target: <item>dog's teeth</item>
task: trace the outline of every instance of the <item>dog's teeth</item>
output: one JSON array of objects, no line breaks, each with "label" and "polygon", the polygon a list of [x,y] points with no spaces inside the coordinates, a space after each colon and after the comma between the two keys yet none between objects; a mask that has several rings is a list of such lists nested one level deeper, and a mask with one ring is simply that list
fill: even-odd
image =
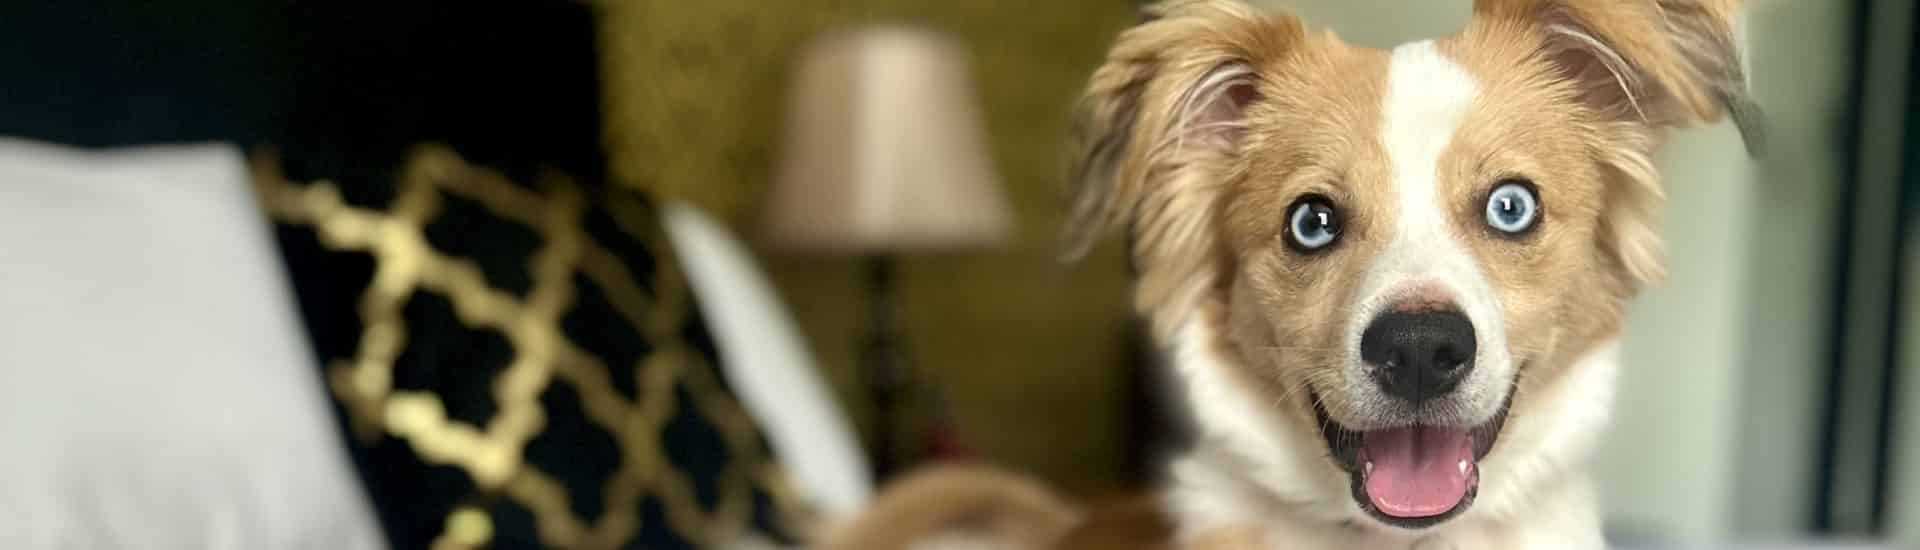
[{"label": "dog's teeth", "polygon": [[1466,474],[1470,466],[1468,461],[1463,459],[1464,460],[1459,461],[1458,466],[1459,470],[1462,475]]},{"label": "dog's teeth", "polygon": [[1371,460],[1364,463],[1364,470],[1366,474],[1371,474],[1374,468],[1374,464]]}]

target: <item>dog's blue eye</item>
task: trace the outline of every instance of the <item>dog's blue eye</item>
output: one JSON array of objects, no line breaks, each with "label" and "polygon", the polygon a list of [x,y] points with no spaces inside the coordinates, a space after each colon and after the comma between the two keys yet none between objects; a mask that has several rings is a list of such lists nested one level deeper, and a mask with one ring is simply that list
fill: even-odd
[{"label": "dog's blue eye", "polygon": [[1334,243],[1340,232],[1340,222],[1338,213],[1324,196],[1308,195],[1296,200],[1289,209],[1287,237],[1291,245],[1301,251],[1312,251],[1324,248]]},{"label": "dog's blue eye", "polygon": [[1506,234],[1520,234],[1532,228],[1539,218],[1539,201],[1531,183],[1525,180],[1509,179],[1502,182],[1489,194],[1485,212],[1487,225]]}]

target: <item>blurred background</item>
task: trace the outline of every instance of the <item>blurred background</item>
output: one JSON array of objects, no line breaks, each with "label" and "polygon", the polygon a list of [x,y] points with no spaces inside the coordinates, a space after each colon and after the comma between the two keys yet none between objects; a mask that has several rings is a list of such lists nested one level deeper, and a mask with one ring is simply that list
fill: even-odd
[{"label": "blurred background", "polygon": [[[1076,264],[1060,262],[1068,114],[1112,36],[1136,19],[1134,0],[579,1],[342,3],[171,1],[8,2],[0,6],[0,361],[0,446],[0,536],[2,547],[670,547],[717,544],[722,530],[794,531],[798,518],[856,510],[879,480],[924,461],[973,458],[1041,476],[1075,498],[1097,500],[1150,488],[1161,457],[1181,441],[1179,417],[1162,406],[1155,353],[1128,307],[1129,272],[1116,237]],[[1752,87],[1771,124],[1769,155],[1750,160],[1730,125],[1681,131],[1661,153],[1672,206],[1663,215],[1672,277],[1633,306],[1617,422],[1598,459],[1610,536],[1645,545],[1849,539],[1920,546],[1920,345],[1920,145],[1912,0],[1754,0],[1743,25]],[[1371,47],[1451,34],[1467,21],[1470,1],[1258,0]]]}]

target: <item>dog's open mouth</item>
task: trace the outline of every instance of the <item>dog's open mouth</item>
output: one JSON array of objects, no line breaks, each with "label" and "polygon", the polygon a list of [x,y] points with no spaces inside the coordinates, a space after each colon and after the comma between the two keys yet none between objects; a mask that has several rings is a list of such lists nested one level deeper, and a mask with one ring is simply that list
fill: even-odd
[{"label": "dog's open mouth", "polygon": [[1313,399],[1315,414],[1334,460],[1349,474],[1352,496],[1363,510],[1384,523],[1413,530],[1437,525],[1469,509],[1476,495],[1480,480],[1478,463],[1490,452],[1504,424],[1512,398],[1511,392],[1492,418],[1478,426],[1464,427],[1421,425],[1366,431],[1351,430],[1334,421],[1322,407],[1318,398]]}]

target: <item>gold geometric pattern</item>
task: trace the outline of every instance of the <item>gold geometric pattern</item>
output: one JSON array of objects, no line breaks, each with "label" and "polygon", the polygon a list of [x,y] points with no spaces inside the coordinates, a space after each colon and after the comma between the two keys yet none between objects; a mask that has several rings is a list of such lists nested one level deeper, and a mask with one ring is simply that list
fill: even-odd
[{"label": "gold geometric pattern", "polygon": [[[448,147],[427,144],[416,148],[398,175],[395,198],[384,211],[348,205],[331,181],[297,184],[286,180],[272,155],[255,156],[255,189],[276,223],[311,227],[325,249],[369,253],[375,260],[374,276],[357,303],[363,329],[355,355],[326,365],[327,385],[346,411],[355,436],[364,444],[387,436],[403,440],[425,463],[459,468],[486,494],[502,496],[530,510],[542,545],[563,548],[614,548],[625,544],[640,529],[638,504],[649,496],[661,502],[668,527],[685,540],[702,547],[748,530],[755,487],[772,495],[781,523],[794,528],[802,509],[745,411],[727,394],[714,369],[680,336],[691,307],[689,292],[652,210],[627,194],[611,191],[597,198],[623,232],[645,244],[658,262],[649,285],[639,285],[623,260],[590,238],[581,221],[589,199],[572,179],[554,173],[540,178],[534,190],[514,184],[498,172],[468,164]],[[394,363],[408,344],[403,307],[413,294],[424,292],[446,297],[463,326],[503,334],[514,353],[510,363],[493,379],[491,390],[498,411],[481,426],[450,418],[438,395],[393,388]],[[604,486],[605,512],[591,522],[572,513],[565,486],[523,459],[523,451],[547,421],[538,396],[553,383],[567,384],[579,394],[584,415],[618,442],[619,468]],[[424,228],[439,215],[445,195],[477,202],[493,215],[536,231],[542,244],[529,258],[530,290],[520,297],[491,286],[473,260],[448,255],[431,247]],[[574,302],[573,278],[577,273],[603,290],[614,310],[654,347],[635,365],[610,365],[569,341],[559,321]],[[678,408],[676,386],[693,397],[692,408],[718,429],[732,459],[718,479],[719,499],[710,511],[696,503],[692,481],[672,464],[663,448],[662,429]],[[494,531],[486,513],[464,505],[451,511],[434,548],[486,547]],[[614,389],[608,368],[634,369],[638,396],[630,400]]]}]

